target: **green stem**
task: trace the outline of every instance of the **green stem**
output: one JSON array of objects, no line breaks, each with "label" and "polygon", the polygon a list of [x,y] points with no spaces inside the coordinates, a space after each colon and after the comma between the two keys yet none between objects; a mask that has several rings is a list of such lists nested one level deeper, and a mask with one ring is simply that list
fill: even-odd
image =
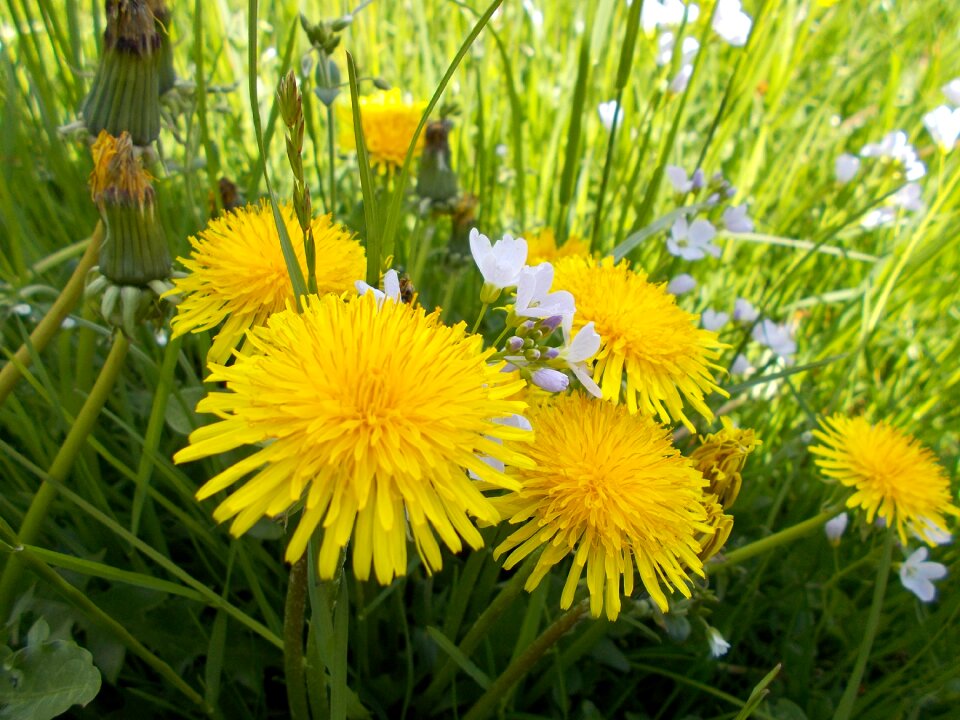
[{"label": "green stem", "polygon": [[305,553],[291,568],[285,606],[284,625],[284,664],[287,695],[291,720],[310,720],[306,691],[304,665],[304,642],[303,638],[307,584],[307,558]]},{"label": "green stem", "polygon": [[[528,557],[494,599],[479,616],[458,646],[463,655],[468,658],[492,629],[494,625],[522,591],[524,584],[534,570],[539,553],[535,553]],[[449,658],[434,677],[423,696],[424,707],[427,707],[438,699],[440,694],[454,677],[458,668],[454,660]]]},{"label": "green stem", "polygon": [[329,199],[328,212],[335,216],[336,210],[336,190],[335,167],[336,154],[335,141],[335,117],[332,105],[327,105],[327,112],[328,119],[327,126],[328,153],[329,193]]},{"label": "green stem", "polygon": [[479,326],[488,309],[489,305],[488,303],[483,303],[479,313],[475,322],[472,328],[471,333],[472,334],[476,333]]},{"label": "green stem", "polygon": [[182,342],[182,336],[170,340],[165,350],[164,356],[147,426],[144,436],[144,443],[137,470],[135,491],[131,517],[131,533],[137,536],[155,461],[155,457],[165,423],[166,410],[171,391],[172,381]]},{"label": "green stem", "polygon": [[840,702],[832,720],[848,720],[852,713],[879,624],[891,563],[895,534],[889,527],[886,531],[881,559],[877,571],[872,602],[863,636],[854,668]]},{"label": "green stem", "polygon": [[787,543],[797,540],[809,534],[824,525],[829,520],[837,514],[837,509],[829,509],[813,517],[726,554],[724,560],[704,565],[707,572],[714,573],[744,562],[749,559]]},{"label": "green stem", "polygon": [[503,700],[514,686],[529,673],[546,652],[556,644],[581,618],[588,610],[590,600],[584,599],[563,614],[546,629],[543,633],[494,680],[486,691],[465,716],[463,720],[482,720],[492,714],[497,704]]},{"label": "green stem", "polygon": [[[54,483],[44,480],[33,499],[21,526],[17,542],[24,544],[34,544],[46,519],[49,508],[57,492],[55,485],[65,481],[88,436],[92,431],[101,410],[111,392],[122,369],[129,344],[125,336],[117,331],[109,354],[92,389],[55,457],[47,475]],[[7,619],[12,608],[14,594],[23,569],[22,564],[16,556],[10,556],[0,579],[0,619]]]},{"label": "green stem", "polygon": [[202,697],[192,688],[165,662],[150,651],[125,628],[43,561],[34,554],[32,550],[21,545],[12,529],[0,518],[0,534],[6,543],[10,543],[16,557],[36,575],[45,581],[70,602],[80,609],[93,621],[111,633],[131,652],[142,660],[167,681],[181,692],[193,702],[201,706],[207,714],[213,714],[213,709],[207,705]]},{"label": "green stem", "polygon": [[42,352],[60,328],[63,321],[74,308],[82,295],[87,272],[96,264],[104,232],[103,222],[99,222],[78,265],[53,305],[31,334],[29,341],[20,347],[14,355],[0,371],[0,405],[2,405],[22,375],[22,369],[31,363],[31,348],[37,353]]}]

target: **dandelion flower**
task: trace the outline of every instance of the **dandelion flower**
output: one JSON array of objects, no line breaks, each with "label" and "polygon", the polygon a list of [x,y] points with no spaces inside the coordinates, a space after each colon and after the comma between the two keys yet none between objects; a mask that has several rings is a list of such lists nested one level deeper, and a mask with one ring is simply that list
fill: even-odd
[{"label": "dandelion flower", "polygon": [[554,263],[561,258],[571,256],[588,256],[590,252],[588,243],[576,235],[570,235],[563,244],[558,245],[552,228],[544,228],[538,231],[524,234],[528,247],[528,255],[527,262],[532,265],[546,262]]},{"label": "dandelion flower", "polygon": [[[814,430],[814,436],[824,444],[809,448],[817,457],[816,462],[825,476],[855,490],[846,503],[848,508],[862,507],[866,512],[868,524],[878,515],[889,526],[895,526],[903,545],[907,545],[907,530],[922,525],[942,533],[946,531],[946,515],[960,515],[960,510],[952,504],[949,480],[931,452],[910,435],[884,422],[872,425],[862,417],[852,418],[836,415],[821,421],[822,430]],[[935,544],[925,535],[924,540],[931,544]]]},{"label": "dandelion flower", "polygon": [[689,572],[703,576],[697,534],[711,532],[702,501],[705,483],[701,474],[672,446],[669,431],[647,416],[629,413],[624,406],[598,401],[576,392],[536,407],[527,413],[538,441],[527,450],[536,467],[512,471],[523,487],[493,501],[511,524],[524,524],[494,550],[497,556],[510,552],[503,567],[511,568],[541,545],[545,547],[525,587],[529,592],[568,554],[574,557],[561,596],[561,608],[569,608],[585,567],[592,616],[598,617],[605,606],[607,618],[616,619],[621,607],[621,577],[624,596],[633,594],[635,566],[651,599],[664,611],[668,606],[666,593],[674,589],[689,598]]},{"label": "dandelion flower", "polygon": [[719,341],[716,333],[699,328],[697,316],[682,310],[663,284],[652,284],[643,272],[634,272],[626,261],[617,264],[609,257],[599,261],[581,257],[559,259],[555,267],[554,287],[570,291],[575,298],[577,310],[573,323],[577,330],[592,321],[603,341],[594,370],[594,377],[608,400],[620,401],[622,376],[626,375],[626,404],[632,413],[640,409],[649,414],[656,413],[665,424],[677,419],[693,431],[693,427],[683,410],[684,398],[698,412],[709,420],[714,416],[704,400],[705,394],[716,391],[723,394],[711,375],[711,369],[721,369],[715,362],[723,345]]},{"label": "dandelion flower", "polygon": [[196,494],[202,501],[254,473],[246,483],[223,501],[213,513],[218,523],[233,518],[231,532],[238,537],[264,516],[276,517],[302,501],[303,514],[287,548],[286,559],[292,563],[302,556],[316,528],[324,528],[317,563],[321,578],[333,577],[341,551],[353,537],[352,562],[357,579],[368,579],[371,568],[382,585],[407,572],[407,528],[428,571],[440,569],[442,560],[435,532],[452,552],[483,546],[483,540],[469,516],[491,524],[501,519],[496,509],[467,476],[469,470],[491,487],[519,489],[519,483],[480,459],[482,455],[512,466],[531,467],[519,441],[529,438],[529,431],[496,422],[525,410],[525,402],[509,399],[525,385],[516,373],[502,373],[504,363],[488,363],[493,349],[483,350],[481,337],[468,334],[463,323],[452,327],[442,324],[438,315],[404,303],[383,302],[370,293],[349,301],[335,295],[310,296],[302,315],[289,308],[249,332],[250,353],[240,351],[233,366],[212,364],[209,381],[226,383],[227,392],[214,392],[198,404],[198,411],[215,414],[220,420],[191,434],[190,445],[174,456],[177,463],[225,453],[245,445],[256,445],[256,451],[209,480]]},{"label": "dandelion flower", "polygon": [[[424,101],[413,101],[404,97],[400,90],[395,88],[387,91],[381,91],[358,98],[363,132],[370,163],[382,173],[402,167],[409,147],[428,103]],[[350,106],[342,106],[341,119],[341,141],[348,147],[356,147]],[[424,137],[421,133],[414,150],[414,157],[419,156],[424,146]]]},{"label": "dandelion flower", "polygon": [[733,517],[724,512],[732,507],[738,496],[742,483],[742,472],[748,457],[762,442],[756,438],[753,430],[735,428],[727,418],[722,418],[722,430],[702,438],[700,446],[695,449],[690,458],[709,485],[704,501],[709,523],[716,530],[699,537],[702,546],[700,557],[707,560],[721,550],[729,537],[733,526]]},{"label": "dandelion flower", "polygon": [[[190,332],[199,332],[212,329],[225,320],[208,354],[208,362],[224,363],[248,329],[263,324],[270,315],[283,309],[294,296],[271,208],[267,202],[225,214],[215,219],[197,236],[189,238],[193,250],[189,258],[179,258],[179,262],[190,272],[186,277],[172,280],[176,288],[168,294],[181,296],[176,315],[170,322],[174,337]],[[354,280],[364,276],[366,264],[363,248],[345,229],[332,223],[330,214],[313,219],[312,226],[316,250],[316,279],[319,293],[339,293],[354,289]],[[302,231],[292,208],[288,206],[280,209],[292,244],[302,270],[307,275]]]}]

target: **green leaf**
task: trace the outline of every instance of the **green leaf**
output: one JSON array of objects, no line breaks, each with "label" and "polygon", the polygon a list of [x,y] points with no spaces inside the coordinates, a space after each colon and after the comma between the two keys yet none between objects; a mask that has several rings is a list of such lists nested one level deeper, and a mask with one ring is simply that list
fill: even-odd
[{"label": "green leaf", "polygon": [[91,654],[70,640],[48,640],[50,626],[42,619],[36,622],[28,633],[27,646],[12,654],[7,650],[3,651],[4,660],[0,670],[0,718],[7,720],[48,720],[60,715],[76,704],[85,705],[95,698],[101,686],[100,672],[93,664]]},{"label": "green leaf", "polygon": [[431,639],[468,675],[484,690],[488,689],[491,683],[491,679],[436,627],[428,626],[426,630]]}]

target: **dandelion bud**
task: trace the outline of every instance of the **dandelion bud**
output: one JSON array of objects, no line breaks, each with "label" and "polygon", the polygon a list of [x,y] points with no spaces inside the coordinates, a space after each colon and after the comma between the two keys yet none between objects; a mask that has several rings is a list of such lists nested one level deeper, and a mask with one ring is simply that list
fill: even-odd
[{"label": "dandelion bud", "polygon": [[519,352],[523,347],[525,341],[521,338],[516,336],[512,336],[507,340],[506,345],[506,349],[510,352],[514,353]]},{"label": "dandelion bud", "polygon": [[159,98],[160,94],[162,38],[151,5],[159,5],[159,0],[106,0],[107,25],[104,33],[103,52],[100,64],[89,93],[82,106],[82,114],[89,132],[95,135],[104,130],[115,136],[126,130],[136,145],[149,145],[159,136],[160,118]]},{"label": "dandelion bud", "polygon": [[159,78],[159,95],[163,95],[175,85],[175,72],[173,66],[173,56],[169,33],[171,12],[166,6],[163,0],[147,0],[153,14],[157,33],[160,39],[158,66]]},{"label": "dandelion bud", "polygon": [[551,368],[540,368],[533,373],[532,378],[533,383],[539,387],[549,392],[557,393],[566,390],[569,384],[569,377],[562,372]]},{"label": "dandelion bud", "polygon": [[117,139],[103,130],[93,147],[94,169],[90,179],[92,196],[106,227],[106,233],[99,260],[99,273],[117,285],[146,286],[152,281],[166,278],[170,275],[171,260],[163,229],[155,211],[155,194],[149,174],[143,169],[139,158],[135,155],[130,135],[125,132]]},{"label": "dandelion bud", "polygon": [[452,170],[451,155],[448,138],[452,125],[449,120],[433,121],[427,125],[425,133],[425,143],[421,159],[417,183],[417,193],[420,197],[437,202],[446,202],[456,197],[459,193],[457,174]]},{"label": "dandelion bud", "polygon": [[733,427],[729,420],[722,418],[723,427],[719,432],[708,435],[702,439],[701,444],[691,455],[691,459],[710,484],[709,492],[715,495],[724,509],[729,509],[734,503],[740,490],[742,480],[741,472],[749,455],[762,442],[755,437],[753,430],[743,430]]}]

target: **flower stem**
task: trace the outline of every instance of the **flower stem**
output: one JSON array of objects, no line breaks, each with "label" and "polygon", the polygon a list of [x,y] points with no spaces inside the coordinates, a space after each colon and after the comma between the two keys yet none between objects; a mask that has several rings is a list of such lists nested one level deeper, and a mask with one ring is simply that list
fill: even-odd
[{"label": "flower stem", "polygon": [[725,556],[724,560],[706,565],[704,569],[711,573],[726,569],[787,543],[800,539],[822,526],[829,520],[836,515],[837,511],[834,507],[815,516],[769,536],[753,542],[729,553]]},{"label": "flower stem", "polygon": [[471,333],[476,333],[479,326],[488,309],[489,305],[488,303],[483,303],[477,318],[472,328]]},{"label": "flower stem", "polygon": [[490,716],[499,702],[505,698],[507,694],[536,664],[550,648],[554,646],[580,619],[587,612],[589,599],[584,599],[563,614],[552,624],[494,680],[486,691],[465,716],[463,720],[482,720]]},{"label": "flower stem", "polygon": [[877,631],[891,565],[893,544],[895,539],[895,534],[892,529],[887,528],[881,558],[877,571],[872,602],[868,615],[866,625],[856,661],[844,693],[834,715],[832,720],[848,720],[852,712]]},{"label": "flower stem", "polygon": [[[540,553],[534,553],[524,561],[513,576],[494,599],[479,616],[458,646],[465,657],[469,657],[501,616],[521,592],[526,581],[533,571]],[[424,707],[429,707],[439,696],[456,674],[457,664],[449,658],[434,677],[423,696]]]},{"label": "flower stem", "polygon": [[307,559],[305,554],[291,566],[285,606],[284,623],[284,665],[288,703],[292,720],[310,720],[306,693],[304,663],[304,644],[303,637],[307,583]]},{"label": "flower stem", "polygon": [[[123,366],[129,343],[123,334],[118,331],[114,333],[113,345],[96,381],[54,459],[47,476],[54,482],[43,481],[32,501],[21,526],[18,538],[19,543],[33,545],[39,535],[51,504],[57,492],[54,484],[64,482],[94,425],[101,410],[112,390]],[[14,594],[23,569],[21,561],[14,554],[8,560],[0,578],[0,618],[7,618],[12,608]]]},{"label": "flower stem", "polygon": [[99,222],[88,241],[86,249],[71,277],[50,309],[31,334],[29,341],[20,347],[15,354],[0,371],[0,405],[2,405],[22,375],[22,369],[31,363],[31,346],[36,353],[42,352],[60,328],[63,321],[76,305],[82,294],[87,273],[96,263],[104,232],[103,222]]}]

